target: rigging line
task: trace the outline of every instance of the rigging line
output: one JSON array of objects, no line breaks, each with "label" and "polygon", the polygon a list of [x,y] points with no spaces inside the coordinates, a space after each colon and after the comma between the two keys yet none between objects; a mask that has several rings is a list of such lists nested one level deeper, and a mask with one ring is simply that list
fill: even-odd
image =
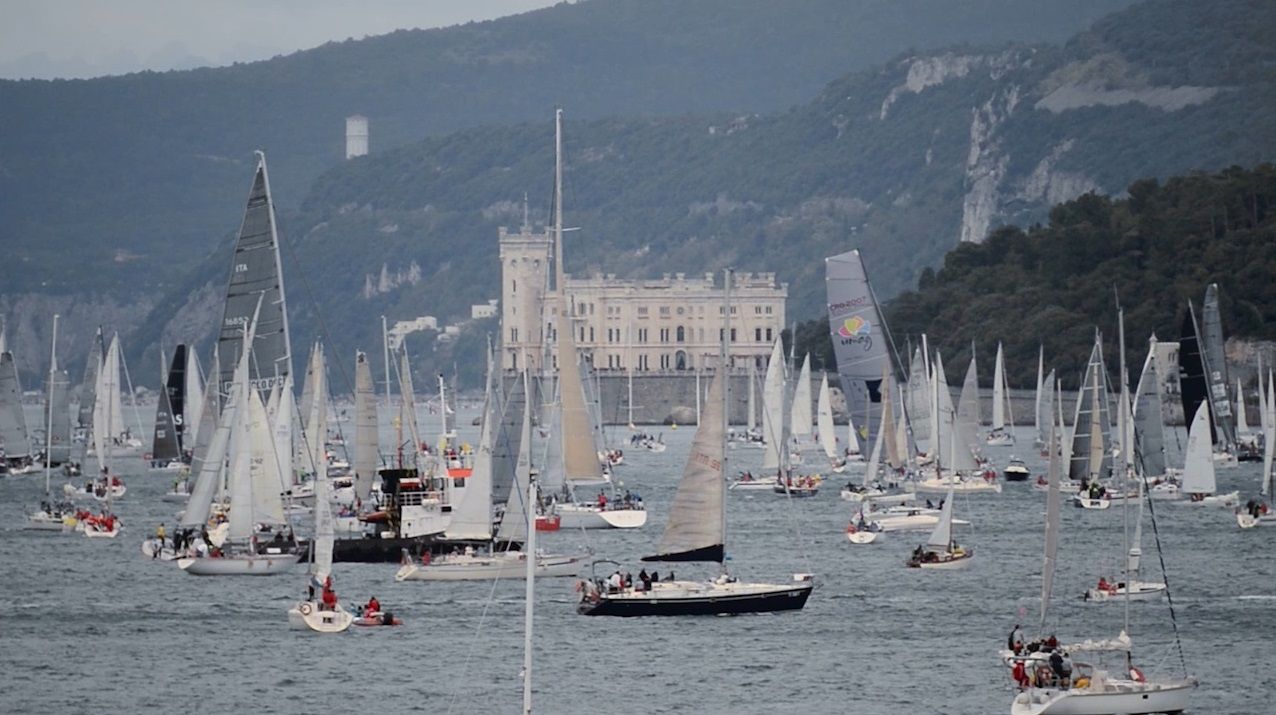
[{"label": "rigging line", "polygon": [[[490,606],[495,602],[494,595],[500,581],[499,577],[493,576],[491,588],[480,613],[479,621],[470,642],[460,672],[469,672],[469,664],[473,656],[479,637],[482,632]],[[448,705],[447,713],[452,713],[457,703],[461,687],[468,682],[463,678],[457,678]]]},{"label": "rigging line", "polygon": [[1164,557],[1158,523],[1154,506],[1155,500],[1151,498],[1151,485],[1148,480],[1140,438],[1136,430],[1135,437],[1135,456],[1138,462],[1140,474],[1144,484],[1144,492],[1147,496],[1147,504],[1157,549],[1157,554],[1163,577],[1165,581],[1167,602],[1170,614],[1175,644],[1183,673],[1187,676],[1187,668],[1175,611],[1169,576]]}]

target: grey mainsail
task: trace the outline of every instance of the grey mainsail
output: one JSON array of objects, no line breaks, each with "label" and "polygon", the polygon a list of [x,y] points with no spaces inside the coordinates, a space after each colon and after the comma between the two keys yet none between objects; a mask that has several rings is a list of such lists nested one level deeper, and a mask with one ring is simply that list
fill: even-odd
[{"label": "grey mainsail", "polygon": [[863,262],[858,249],[825,258],[827,306],[830,333],[836,357],[839,376],[848,410],[858,421],[864,419],[863,428],[873,430],[879,422],[871,413],[879,412],[882,399],[881,382],[884,368],[893,370],[889,335],[867,276]]},{"label": "grey mainsail", "polygon": [[1160,477],[1166,473],[1164,422],[1161,403],[1160,386],[1155,367],[1156,339],[1154,335],[1150,340],[1149,349],[1137,387],[1134,417],[1136,436],[1137,453],[1141,458],[1142,474],[1147,477]]},{"label": "grey mainsail", "polygon": [[79,393],[78,420],[78,426],[85,431],[91,429],[96,399],[96,387],[98,375],[101,368],[105,353],[104,336],[99,326],[91,344]]},{"label": "grey mainsail", "polygon": [[1217,284],[1210,284],[1207,289],[1202,308],[1202,353],[1210,402],[1212,423],[1219,432],[1216,436],[1225,450],[1230,451],[1237,441],[1232,404],[1229,394],[1229,384],[1225,353]]},{"label": "grey mainsail", "polygon": [[260,304],[260,313],[251,352],[254,357],[249,369],[251,383],[266,397],[274,384],[289,375],[291,366],[289,333],[276,223],[264,154],[257,151],[258,161],[242,224],[236,241],[218,343],[222,364],[219,380],[221,392],[225,394],[229,390],[243,347],[243,329]]},{"label": "grey mainsail", "polygon": [[[1111,424],[1106,371],[1103,362],[1100,338],[1097,334],[1081,385],[1080,395],[1077,401],[1070,452],[1071,456],[1068,472],[1070,478],[1078,481],[1088,478],[1090,474],[1107,475],[1111,466],[1111,455],[1104,450],[1100,465],[1091,468],[1091,422],[1096,420],[1103,444],[1111,444],[1110,433]],[[1092,389],[1097,390],[1098,415],[1092,415],[1092,406],[1096,401],[1089,395]]]},{"label": "grey mainsail", "polygon": [[973,451],[979,449],[978,427],[981,423],[979,387],[977,381],[977,360],[973,344],[971,358],[964,380],[957,407],[956,437],[961,445]]},{"label": "grey mainsail", "polygon": [[52,466],[68,462],[71,457],[72,436],[69,397],[69,376],[65,370],[59,370],[54,366],[51,383],[48,387],[46,408],[50,410],[48,417],[52,427],[49,439],[49,461]]},{"label": "grey mainsail", "polygon": [[930,406],[931,392],[928,382],[926,365],[921,348],[917,346],[914,350],[910,366],[907,387],[907,416],[910,423],[914,440],[923,441],[931,439],[930,428]]},{"label": "grey mainsail", "polygon": [[512,484],[514,488],[506,487],[504,515],[496,534],[496,540],[508,542],[521,542],[528,538],[527,524],[531,515],[527,510],[534,507],[526,502],[531,478],[532,414],[536,409],[528,398],[529,374],[526,369],[512,387],[509,399],[505,401],[505,414],[497,425],[506,426],[512,421],[519,425],[515,434],[506,427],[498,427],[509,435],[510,439],[497,440],[492,466],[495,474],[509,469],[511,473],[504,480]]},{"label": "grey mainsail", "polygon": [[21,401],[22,391],[13,354],[6,351],[0,354],[0,439],[3,443],[5,458],[10,461],[32,457],[26,422]]}]

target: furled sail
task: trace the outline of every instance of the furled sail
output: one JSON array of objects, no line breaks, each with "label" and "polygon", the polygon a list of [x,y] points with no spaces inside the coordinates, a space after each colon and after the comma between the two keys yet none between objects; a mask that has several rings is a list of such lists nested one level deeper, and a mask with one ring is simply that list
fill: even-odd
[{"label": "furled sail", "polygon": [[718,369],[710,389],[706,407],[692,443],[689,456],[670,511],[669,519],[655,555],[644,557],[644,561],[724,561],[724,535],[723,527],[725,442],[723,410],[726,370]]}]

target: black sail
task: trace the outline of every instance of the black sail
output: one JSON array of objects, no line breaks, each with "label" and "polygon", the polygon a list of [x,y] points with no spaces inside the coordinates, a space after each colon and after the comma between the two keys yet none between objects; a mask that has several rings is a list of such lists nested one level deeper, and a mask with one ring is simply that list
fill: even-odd
[{"label": "black sail", "polygon": [[281,384],[290,372],[290,346],[277,232],[264,154],[258,152],[259,159],[233,256],[224,313],[219,332],[218,346],[222,367],[219,375],[220,391],[223,395],[228,391],[242,348],[244,329],[260,305],[253,347],[254,356],[250,363],[250,381],[261,391],[264,401],[277,379]]},{"label": "black sail", "polygon": [[1190,304],[1188,310],[1184,316],[1179,343],[1179,369],[1180,391],[1185,418],[1189,423],[1201,403],[1207,399],[1207,385],[1193,309]]}]

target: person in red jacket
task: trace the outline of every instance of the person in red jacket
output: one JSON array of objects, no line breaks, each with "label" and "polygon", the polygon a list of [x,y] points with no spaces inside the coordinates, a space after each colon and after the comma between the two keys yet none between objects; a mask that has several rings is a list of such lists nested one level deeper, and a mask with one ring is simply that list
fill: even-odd
[{"label": "person in red jacket", "polygon": [[322,598],[322,602],[324,610],[335,610],[337,603],[337,597],[333,589],[331,576],[328,576],[325,580],[323,587]]},{"label": "person in red jacket", "polygon": [[365,614],[379,613],[381,609],[379,601],[373,595],[365,607]]}]

